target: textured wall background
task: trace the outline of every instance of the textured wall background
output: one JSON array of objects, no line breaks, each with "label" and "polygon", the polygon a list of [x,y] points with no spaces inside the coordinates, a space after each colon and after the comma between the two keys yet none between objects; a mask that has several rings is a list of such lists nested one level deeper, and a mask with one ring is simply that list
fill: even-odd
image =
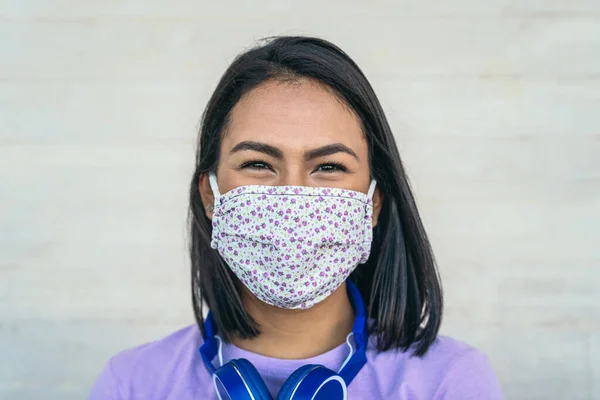
[{"label": "textured wall background", "polygon": [[246,1],[229,2],[146,0],[0,0],[0,398],[10,400],[83,399],[107,358],[118,350],[156,338],[193,321],[189,297],[185,232],[186,190],[192,170],[196,126],[203,107],[222,72],[236,54],[262,36],[286,33],[316,34],[334,41],[353,56],[371,80],[387,112],[409,170],[439,261],[447,294],[447,312],[443,330],[488,352],[508,399],[600,399],[600,2],[596,0],[456,0],[442,3],[434,0]]}]

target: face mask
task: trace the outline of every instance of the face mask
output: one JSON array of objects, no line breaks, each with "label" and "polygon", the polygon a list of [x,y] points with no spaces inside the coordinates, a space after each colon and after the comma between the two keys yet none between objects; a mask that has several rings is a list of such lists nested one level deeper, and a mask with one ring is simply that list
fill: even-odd
[{"label": "face mask", "polygon": [[220,196],[215,175],[210,175],[210,184],[215,196],[214,213],[212,219],[212,236],[211,247],[217,250],[235,274],[252,293],[265,303],[282,308],[290,309],[309,308],[326,298],[345,281],[358,264],[366,262],[369,257],[372,239],[372,197],[376,183],[372,181],[368,194],[343,189],[293,186],[241,186]]}]

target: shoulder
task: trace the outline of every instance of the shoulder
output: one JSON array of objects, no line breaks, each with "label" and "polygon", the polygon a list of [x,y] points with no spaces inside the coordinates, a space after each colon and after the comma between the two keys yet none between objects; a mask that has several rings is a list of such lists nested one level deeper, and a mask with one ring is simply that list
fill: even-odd
[{"label": "shoulder", "polygon": [[96,381],[89,398],[90,400],[103,399],[155,398],[166,397],[172,388],[180,383],[179,387],[194,387],[185,380],[198,379],[202,376],[194,369],[202,363],[198,363],[199,354],[198,350],[202,343],[202,339],[197,325],[192,325],[175,332],[159,340],[129,349],[119,353],[111,358]]},{"label": "shoulder", "polygon": [[438,368],[437,372],[440,380],[435,393],[434,399],[461,399],[466,400],[473,399],[499,400],[503,398],[500,385],[487,356],[482,352],[475,348],[457,340],[444,336],[440,336],[429,350],[428,355],[431,364],[435,365],[436,361],[440,361],[444,368]]},{"label": "shoulder", "polygon": [[110,364],[115,372],[122,372],[134,370],[141,368],[147,369],[158,368],[164,368],[166,364],[171,364],[179,359],[183,354],[187,353],[191,350],[197,350],[203,341],[198,328],[195,324],[181,329],[158,340],[129,349],[119,353],[110,360]]},{"label": "shoulder", "polygon": [[378,353],[373,350],[370,354],[370,362],[377,369],[384,371],[395,370],[395,375],[389,384],[400,383],[395,389],[404,393],[409,393],[418,398],[424,398],[440,400],[453,400],[457,399],[466,400],[473,399],[500,400],[502,396],[499,384],[486,355],[472,346],[452,338],[440,335],[431,346],[426,354],[419,358],[409,351],[392,350]]}]

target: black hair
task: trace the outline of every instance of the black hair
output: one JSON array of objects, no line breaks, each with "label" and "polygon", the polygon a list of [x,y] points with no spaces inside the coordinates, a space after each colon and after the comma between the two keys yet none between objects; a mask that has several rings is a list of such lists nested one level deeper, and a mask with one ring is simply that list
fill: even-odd
[{"label": "black hair", "polygon": [[195,172],[190,185],[189,219],[192,295],[195,317],[203,333],[203,303],[211,310],[221,336],[227,342],[233,337],[252,338],[260,333],[257,325],[244,308],[236,284],[236,277],[217,252],[210,247],[212,225],[205,212],[199,191],[199,177],[217,170],[221,140],[233,107],[249,91],[270,80],[294,80],[309,79],[331,90],[358,116],[368,143],[371,174],[383,195],[383,203],[377,225],[374,229],[371,255],[366,263],[358,266],[351,276],[365,300],[372,323],[370,334],[377,337],[377,350],[382,351],[394,348],[407,350],[414,345],[414,355],[423,356],[437,336],[442,318],[443,299],[440,281],[431,247],[417,209],[393,135],[382,108],[368,80],[352,59],[334,44],[319,38],[296,36],[281,36],[267,39],[262,44],[239,55],[225,72],[211,97],[203,114],[197,147]]}]

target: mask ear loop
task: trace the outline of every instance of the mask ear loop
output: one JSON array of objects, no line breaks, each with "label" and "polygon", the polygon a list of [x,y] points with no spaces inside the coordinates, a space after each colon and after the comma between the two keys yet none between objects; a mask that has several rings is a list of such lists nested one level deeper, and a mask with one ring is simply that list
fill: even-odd
[{"label": "mask ear loop", "polygon": [[209,182],[214,195],[215,199],[221,196],[219,190],[217,181],[216,176],[214,173],[210,173],[209,176]]},{"label": "mask ear loop", "polygon": [[376,188],[377,184],[378,183],[374,180],[372,180],[370,184],[370,186],[367,194],[368,198],[372,200],[373,198],[374,192]]}]

